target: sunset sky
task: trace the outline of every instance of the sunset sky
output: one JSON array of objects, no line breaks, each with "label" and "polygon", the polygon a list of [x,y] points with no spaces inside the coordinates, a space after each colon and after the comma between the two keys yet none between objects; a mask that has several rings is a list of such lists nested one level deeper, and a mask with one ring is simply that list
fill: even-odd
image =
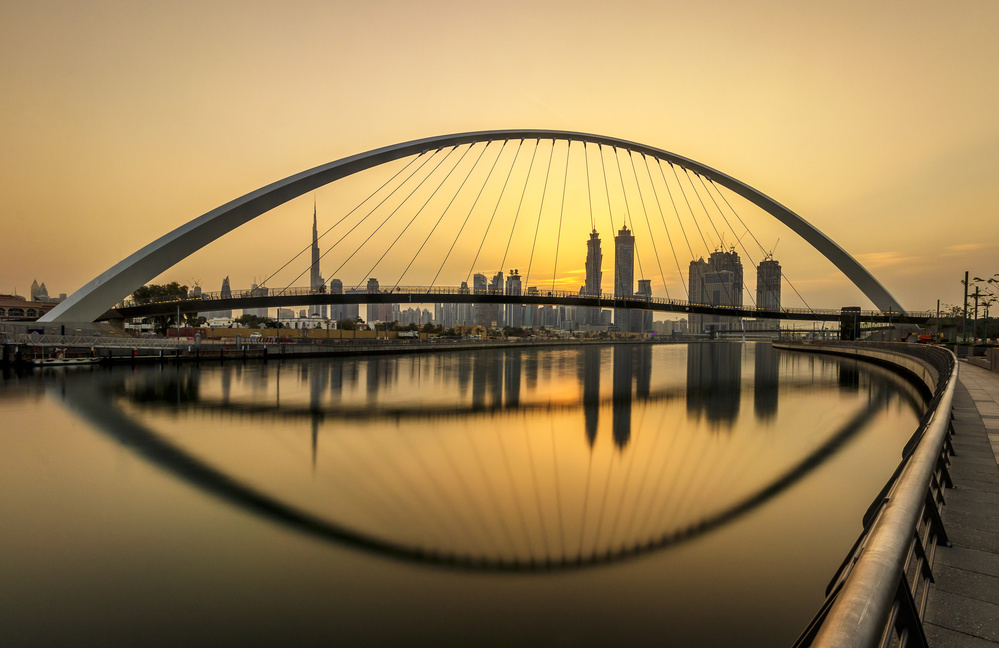
[{"label": "sunset sky", "polygon": [[[963,271],[986,278],[999,271],[999,71],[999,4],[991,0],[939,2],[665,2],[661,1],[483,2],[13,2],[0,5],[0,292],[27,295],[33,278],[46,283],[50,294],[71,293],[135,250],[191,219],[263,185],[326,162],[389,144],[446,133],[507,128],[548,128],[609,135],[662,148],[707,164],[750,184],[798,213],[856,257],[910,310],[961,303]],[[319,203],[321,222],[342,206],[332,189],[308,195],[252,222],[156,279],[217,288],[226,274],[237,288],[268,275],[309,242],[313,200]],[[782,238],[785,271],[807,289],[813,306],[871,305],[831,266],[813,263]],[[581,269],[586,231],[580,231],[574,255],[559,267]],[[610,242],[604,244],[605,287],[613,264]]]}]

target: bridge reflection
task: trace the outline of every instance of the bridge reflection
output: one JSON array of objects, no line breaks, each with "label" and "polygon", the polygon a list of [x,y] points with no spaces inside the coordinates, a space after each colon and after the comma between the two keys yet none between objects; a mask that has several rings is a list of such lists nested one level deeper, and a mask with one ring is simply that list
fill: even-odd
[{"label": "bridge reflection", "polygon": [[[535,349],[287,363],[275,366],[231,365],[197,369],[187,366],[153,371],[101,373],[98,380],[67,381],[64,398],[102,429],[154,463],[248,511],[326,539],[396,557],[478,569],[560,569],[606,563],[689,540],[744,515],[801,480],[863,430],[889,404],[899,399],[918,410],[923,404],[915,389],[892,383],[876,370],[824,358],[802,358],[759,345],[752,359],[740,343],[691,345],[685,357],[643,345]],[[758,464],[765,443],[780,430],[760,436],[739,412],[743,391],[754,390],[753,420],[779,422],[778,394],[814,395],[819,392],[868,393],[851,401],[834,426],[818,427],[797,455]],[[295,470],[274,481],[276,452],[303,421],[310,423],[312,479],[292,489],[285,483]],[[206,448],[202,430],[224,429],[230,419],[241,458],[251,451],[263,454],[247,464]]]}]

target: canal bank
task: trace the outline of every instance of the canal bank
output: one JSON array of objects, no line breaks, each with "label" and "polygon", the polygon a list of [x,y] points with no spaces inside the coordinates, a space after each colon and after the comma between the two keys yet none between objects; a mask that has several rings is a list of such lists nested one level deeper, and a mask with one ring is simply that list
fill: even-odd
[{"label": "canal bank", "polygon": [[402,354],[434,353],[450,351],[519,348],[542,348],[614,344],[641,345],[684,344],[693,341],[682,338],[669,338],[605,340],[532,339],[516,340],[458,340],[444,339],[422,340],[349,340],[300,342],[210,341],[184,341],[156,338],[46,336],[35,339],[28,337],[3,343],[2,364],[6,367],[31,365],[37,360],[49,358],[60,352],[69,357],[98,357],[102,364],[132,364],[206,362],[261,361],[289,359]]}]

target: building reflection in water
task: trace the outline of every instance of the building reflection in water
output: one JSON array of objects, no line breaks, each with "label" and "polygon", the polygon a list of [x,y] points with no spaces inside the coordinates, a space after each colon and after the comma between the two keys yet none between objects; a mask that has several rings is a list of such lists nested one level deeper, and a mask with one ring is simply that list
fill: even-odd
[{"label": "building reflection in water", "polygon": [[693,343],[688,345],[687,356],[687,381],[686,386],[688,414],[696,417],[705,416],[708,421],[729,427],[737,417],[740,409],[742,362],[742,345],[738,343],[715,342],[711,343]]},{"label": "building reflection in water", "polygon": [[755,349],[754,372],[754,414],[759,421],[768,421],[774,418],[777,413],[779,393],[779,362],[780,352],[768,344],[756,344]]},{"label": "building reflection in water", "polygon": [[839,387],[843,390],[849,392],[855,392],[859,390],[860,386],[860,373],[859,368],[856,364],[844,362],[839,365]]},{"label": "building reflection in water", "polygon": [[521,349],[511,349],[504,352],[504,377],[505,405],[509,408],[515,408],[519,406],[520,400],[521,373],[522,357],[523,354]]},{"label": "building reflection in water", "polygon": [[613,363],[612,380],[613,390],[612,413],[612,433],[615,445],[619,448],[623,448],[629,442],[631,435],[632,393],[633,375],[633,349],[631,344],[618,344],[613,346]]},{"label": "building reflection in water", "polygon": [[[163,455],[181,473],[246,504],[250,488],[235,492],[231,480],[211,477],[210,465],[272,490],[296,506],[363,532],[429,551],[516,561],[591,559],[640,546],[665,545],[693,529],[709,529],[747,511],[790,486],[789,473],[800,479],[842,447],[888,404],[880,395],[888,382],[854,363],[809,358],[795,375],[798,361],[763,344],[755,347],[755,357],[740,344],[720,342],[673,347],[626,343],[549,349],[512,349],[432,355],[308,361],[265,366],[181,367],[170,373],[144,372],[131,377],[128,395],[135,405],[234,415],[216,427],[242,444],[238,453],[215,453],[217,446],[182,426],[164,437],[189,443],[192,457],[207,452],[206,466],[192,470],[192,463],[169,448]],[[813,437],[794,436],[794,411],[812,413],[814,401],[830,412]],[[739,416],[742,364],[755,371],[754,415]],[[288,444],[285,435],[310,429],[312,474],[302,475],[304,445]],[[872,394],[842,401],[839,386],[874,388]],[[271,389],[263,398],[257,390],[264,382],[255,373],[272,374]],[[705,419],[716,428],[723,424],[732,434],[703,434]],[[778,413],[778,386],[783,381],[787,402]],[[157,425],[172,426],[177,417],[154,418]],[[769,434],[740,434],[766,428]],[[536,388],[527,388],[529,372]]]},{"label": "building reflection in water", "polygon": [[584,415],[585,433],[588,444],[592,450],[596,438],[599,419],[600,399],[601,347],[593,346],[585,346],[582,351],[582,360],[579,365],[579,379],[582,384],[582,396]]}]

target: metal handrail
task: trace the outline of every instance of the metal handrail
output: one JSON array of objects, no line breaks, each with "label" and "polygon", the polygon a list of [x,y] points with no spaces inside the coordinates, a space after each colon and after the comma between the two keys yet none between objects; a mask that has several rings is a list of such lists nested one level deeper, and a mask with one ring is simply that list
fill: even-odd
[{"label": "metal handrail", "polygon": [[947,543],[946,533],[940,520],[940,508],[943,504],[943,489],[951,485],[947,467],[950,454],[951,410],[958,377],[956,356],[944,348],[898,343],[858,343],[842,345],[828,344],[797,345],[793,348],[830,353],[848,353],[856,358],[857,350],[884,351],[913,358],[936,374],[936,389],[918,428],[906,445],[901,462],[864,517],[864,529],[827,589],[827,598],[821,609],[796,642],[795,647],[817,646],[859,647],[920,645],[927,646],[922,627],[936,546]]}]

